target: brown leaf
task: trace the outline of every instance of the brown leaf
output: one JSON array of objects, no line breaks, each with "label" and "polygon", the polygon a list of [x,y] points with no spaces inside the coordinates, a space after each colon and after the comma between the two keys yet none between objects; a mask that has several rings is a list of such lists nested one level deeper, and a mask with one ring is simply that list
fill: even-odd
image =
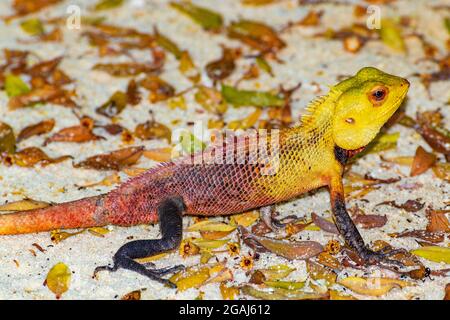
[{"label": "brown leaf", "polygon": [[171,159],[172,155],[172,150],[171,146],[166,148],[158,148],[144,150],[143,156],[154,161],[163,162],[169,161]]},{"label": "brown leaf", "polygon": [[445,214],[449,212],[449,210],[433,210],[429,207],[426,211],[428,220],[428,223],[426,229],[429,232],[450,232],[450,224],[448,219]]},{"label": "brown leaf", "polygon": [[446,156],[450,156],[450,137],[447,136],[435,129],[432,125],[428,123],[429,119],[418,113],[417,117],[417,121],[418,125],[416,129],[419,133],[430,146],[434,151],[445,154]]},{"label": "brown leaf", "polygon": [[135,76],[141,73],[152,73],[157,71],[161,66],[155,66],[144,64],[139,63],[135,63],[129,62],[131,63],[102,63],[96,64],[93,68],[94,70],[101,71],[105,72],[113,76],[118,77],[124,77]]},{"label": "brown leaf", "polygon": [[18,142],[29,138],[36,135],[41,135],[49,132],[53,130],[55,124],[55,120],[53,119],[49,119],[40,122],[36,124],[28,126],[21,130],[18,136],[17,141]]},{"label": "brown leaf", "polygon": [[170,129],[166,126],[153,120],[151,120],[144,123],[137,125],[134,132],[135,136],[143,140],[156,139],[166,139],[171,144],[171,137],[172,133]]},{"label": "brown leaf", "polygon": [[239,56],[237,50],[227,48],[223,46],[223,51],[222,56],[220,59],[213,61],[207,64],[205,68],[208,77],[214,81],[218,81],[226,78],[234,71],[235,67],[235,59]]},{"label": "brown leaf", "polygon": [[302,20],[298,22],[298,25],[303,26],[318,26],[320,22],[320,19],[323,13],[323,11],[316,11],[312,10],[308,12],[308,13]]},{"label": "brown leaf", "polygon": [[8,19],[10,19],[22,16],[39,11],[46,7],[53,5],[61,1],[62,0],[14,0],[12,4],[12,8],[16,11],[14,15],[7,18]]},{"label": "brown leaf", "polygon": [[14,153],[16,147],[15,145],[16,141],[13,129],[7,124],[3,122],[0,122],[0,153],[5,153],[10,154]]},{"label": "brown leaf", "polygon": [[419,175],[425,172],[430,168],[432,167],[436,160],[436,156],[433,154],[428,152],[420,146],[416,149],[416,151],[413,162],[411,168],[410,176],[414,176]]},{"label": "brown leaf", "polygon": [[77,164],[73,164],[75,168],[84,168],[100,170],[121,170],[121,169],[132,165],[136,163],[139,159],[143,153],[144,147],[140,146],[141,147],[130,147],[110,152],[110,153],[98,155],[90,157],[83,161]]},{"label": "brown leaf", "polygon": [[28,167],[33,167],[35,164],[40,163],[44,166],[57,163],[73,158],[72,156],[62,156],[55,158],[50,158],[45,152],[40,149],[36,147],[29,147],[15,153],[13,156],[13,162],[19,166]]},{"label": "brown leaf", "polygon": [[446,301],[450,300],[450,283],[448,283],[445,288],[445,293],[444,300],[448,300]]},{"label": "brown leaf", "polygon": [[370,215],[358,215],[353,219],[356,224],[360,224],[364,229],[369,229],[381,227],[385,225],[387,221],[387,217],[386,216],[376,215],[372,215],[368,214]]},{"label": "brown leaf", "polygon": [[283,40],[279,38],[276,31],[270,27],[260,22],[253,21],[247,20],[240,20],[240,21],[231,23],[227,28],[228,36],[233,39],[237,39],[248,45],[253,48],[262,52],[266,52],[277,51],[285,47],[286,45]]},{"label": "brown leaf", "polygon": [[275,240],[263,237],[259,237],[249,233],[244,227],[240,226],[238,227],[243,242],[256,251],[261,252],[271,252],[281,256],[290,260],[299,259],[307,259],[317,255],[318,254],[323,251],[323,247],[318,242],[312,241],[294,241],[290,242]]},{"label": "brown leaf", "polygon": [[25,73],[33,77],[38,76],[46,78],[52,74],[56,69],[62,59],[62,57],[58,57],[53,59],[40,62],[35,64],[31,67],[25,71]]},{"label": "brown leaf", "polygon": [[134,79],[132,79],[129,83],[127,87],[126,94],[127,99],[127,103],[133,105],[133,106],[137,105],[141,101],[141,97],[139,92],[138,87]]},{"label": "brown leaf", "polygon": [[128,293],[123,296],[122,296],[121,300],[141,300],[141,290],[135,290],[133,291]]},{"label": "brown leaf", "polygon": [[312,213],[311,216],[313,221],[315,225],[324,231],[336,234],[339,234],[339,232],[335,224],[321,217],[314,213]]},{"label": "brown leaf", "polygon": [[155,103],[160,101],[164,101],[174,96],[175,94],[175,88],[171,85],[158,77],[153,75],[150,75],[145,78],[141,80],[139,84],[146,89],[150,91],[149,98],[149,102]]},{"label": "brown leaf", "polygon": [[402,204],[398,204],[394,201],[385,201],[378,204],[376,206],[384,205],[388,205],[396,208],[403,209],[408,212],[416,212],[420,210],[424,207],[425,203],[420,202],[421,198],[418,198],[418,199],[411,200],[413,199],[408,200]]},{"label": "brown leaf", "polygon": [[127,94],[121,91],[117,91],[113,93],[113,94],[106,102],[96,109],[96,112],[107,117],[111,118],[121,113],[126,106],[128,102],[128,99]]},{"label": "brown leaf", "polygon": [[444,233],[436,232],[430,232],[426,230],[415,230],[411,231],[407,231],[399,233],[395,233],[389,234],[389,236],[394,237],[412,237],[417,238],[433,243],[439,243],[443,241],[444,241],[445,237]]},{"label": "brown leaf", "polygon": [[59,88],[50,85],[46,85],[41,88],[34,89],[27,93],[13,97],[11,97],[8,103],[9,110],[14,110],[20,108],[29,106],[38,103],[51,102],[55,102],[54,99],[62,97],[68,94],[63,90]]},{"label": "brown leaf", "polygon": [[92,131],[93,127],[93,120],[87,117],[83,117],[80,121],[80,125],[64,128],[60,130],[54,134],[50,137],[46,139],[44,145],[54,142],[69,142],[82,143],[90,141],[96,141],[94,140],[104,139],[103,137],[95,135]]}]

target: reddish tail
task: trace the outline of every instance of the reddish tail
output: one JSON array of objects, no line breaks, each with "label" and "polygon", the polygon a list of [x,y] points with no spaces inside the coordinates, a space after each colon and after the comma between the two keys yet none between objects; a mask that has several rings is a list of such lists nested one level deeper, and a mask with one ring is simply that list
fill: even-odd
[{"label": "reddish tail", "polygon": [[101,216],[97,210],[101,210],[101,205],[98,205],[98,201],[102,199],[102,195],[55,205],[45,208],[21,212],[6,214],[0,214],[0,235],[31,233],[60,229],[80,228],[105,225],[107,224],[103,219],[99,219]]}]

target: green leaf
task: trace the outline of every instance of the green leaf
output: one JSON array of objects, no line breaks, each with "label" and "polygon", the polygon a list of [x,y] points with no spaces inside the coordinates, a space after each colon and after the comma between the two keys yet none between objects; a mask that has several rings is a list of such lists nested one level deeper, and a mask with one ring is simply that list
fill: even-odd
[{"label": "green leaf", "polygon": [[268,107],[281,107],[285,106],[285,101],[284,97],[278,94],[274,94],[269,92],[261,91],[240,90],[235,88],[231,86],[223,85],[222,88],[222,95],[225,100],[229,103],[236,107],[245,106]]},{"label": "green leaf", "polygon": [[5,89],[8,96],[9,97],[13,97],[21,95],[29,92],[31,90],[30,89],[26,83],[18,76],[11,74],[7,74],[5,80]]},{"label": "green leaf", "polygon": [[444,19],[444,23],[448,33],[450,34],[450,18],[448,17]]},{"label": "green leaf", "polygon": [[32,36],[42,35],[45,32],[44,27],[41,21],[37,18],[30,18],[32,19],[25,20],[21,22],[20,27],[21,27],[23,31]]},{"label": "green leaf", "polygon": [[215,12],[205,8],[197,6],[191,3],[187,2],[171,2],[170,5],[177,10],[187,15],[197,23],[207,30],[216,30],[222,27],[223,23],[223,19],[221,15]]},{"label": "green leaf", "polygon": [[206,144],[204,143],[189,132],[185,131],[180,137],[180,139],[182,150],[188,154],[193,154],[200,151],[204,150],[206,146]]},{"label": "green leaf", "polygon": [[122,5],[123,4],[123,0],[101,0],[95,5],[94,10],[97,11],[106,10],[116,8]]},{"label": "green leaf", "polygon": [[395,149],[397,146],[397,142],[400,135],[399,131],[394,133],[390,134],[384,134],[380,135],[374,139],[374,140],[368,147],[368,153],[376,153],[387,150],[391,149]]},{"label": "green leaf", "polygon": [[179,49],[179,47],[171,40],[157,31],[155,31],[155,37],[156,43],[164,49],[173,54],[178,61],[182,56],[183,54],[183,51]]},{"label": "green leaf", "polygon": [[260,68],[267,73],[273,77],[273,74],[271,66],[269,64],[263,57],[259,56],[256,58],[256,62],[259,68]]}]

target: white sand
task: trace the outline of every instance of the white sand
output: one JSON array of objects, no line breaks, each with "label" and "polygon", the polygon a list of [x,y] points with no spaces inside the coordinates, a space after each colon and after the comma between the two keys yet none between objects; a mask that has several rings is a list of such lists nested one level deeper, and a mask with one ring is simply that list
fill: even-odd
[{"label": "white sand", "polygon": [[[59,261],[66,263],[73,273],[70,289],[63,295],[63,299],[112,299],[136,289],[145,288],[142,297],[146,299],[173,299],[196,298],[201,290],[205,299],[221,299],[217,283],[179,293],[132,272],[121,270],[112,274],[102,272],[97,280],[90,278],[96,266],[110,263],[114,252],[132,236],[136,239],[151,239],[159,237],[158,226],[140,226],[131,228],[110,227],[112,231],[102,239],[86,233],[72,237],[58,244],[53,244],[48,233],[0,237],[0,299],[54,299],[54,294],[43,285],[48,270]],[[315,83],[320,83],[325,94],[327,85],[335,84],[339,75],[352,75],[363,66],[373,66],[409,79],[412,85],[408,97],[406,112],[413,117],[417,111],[432,110],[440,107],[449,129],[450,112],[448,106],[450,83],[439,82],[431,86],[433,100],[429,99],[421,82],[410,74],[437,69],[434,64],[418,61],[422,56],[419,42],[414,38],[407,38],[409,55],[405,56],[394,53],[378,42],[371,42],[356,55],[344,52],[341,42],[307,38],[312,33],[347,25],[354,19],[352,6],[321,5],[324,12],[321,25],[316,28],[295,28],[282,36],[288,45],[279,55],[285,64],[271,63],[275,74],[274,79],[263,73],[258,80],[241,83],[244,88],[274,89],[280,84],[289,87],[301,82],[303,87],[294,94],[293,110],[295,117],[299,116],[309,100],[317,95]],[[388,222],[384,227],[361,231],[366,241],[382,239],[397,247],[412,249],[419,247],[413,238],[392,239],[386,234],[407,229],[424,229],[427,223],[424,209],[414,214],[386,206],[375,208],[375,204],[385,200],[395,200],[400,203],[410,199],[421,198],[436,209],[444,208],[449,199],[449,185],[435,177],[431,171],[409,179],[409,168],[396,166],[389,170],[380,167],[379,155],[368,155],[352,169],[361,173],[369,172],[375,177],[396,177],[399,171],[406,176],[398,183],[384,186],[364,197],[370,202],[350,201],[347,206],[358,205],[368,213],[387,214]],[[96,48],[90,47],[80,31],[64,29],[64,42],[26,45],[16,41],[27,37],[18,27],[19,19],[7,25],[0,21],[0,48],[29,49],[44,60],[64,54],[61,68],[75,81],[82,113],[98,118],[93,110],[109,98],[115,90],[125,88],[128,79],[113,78],[103,73],[89,70],[96,63],[110,58],[98,58]],[[240,45],[221,35],[212,36],[188,19],[166,5],[168,1],[128,1],[126,7],[108,12],[108,23],[137,28],[150,33],[154,25],[178,44],[180,48],[188,49],[196,64],[200,67],[222,55],[219,44]],[[99,181],[110,173],[72,168],[70,160],[59,164],[28,169],[15,166],[11,167],[0,166],[0,182],[1,202],[20,200],[26,197],[44,201],[62,202],[105,192],[112,188],[102,187],[79,190],[76,186]],[[296,6],[297,1],[282,1],[278,4],[265,7],[242,7],[237,0],[217,1],[194,1],[221,12],[227,23],[241,17],[264,21],[279,29],[289,20],[300,20],[310,8]],[[399,1],[389,8],[383,8],[382,14],[395,16],[408,15],[417,19],[417,29],[444,53],[448,34],[443,26],[444,10],[432,10],[429,6],[442,4],[447,1],[416,1]],[[52,105],[8,111],[6,92],[0,91],[0,116],[2,121],[11,125],[17,133],[25,126],[53,117],[57,120],[53,131],[79,123],[70,109]],[[162,103],[151,105],[145,97],[137,107],[127,107],[121,115],[121,124],[131,129],[148,117],[148,110],[153,110],[157,120],[170,126],[174,119],[182,120],[177,127],[185,127],[187,121],[207,120],[210,115],[196,112],[200,107],[194,101],[192,94],[187,94],[188,110],[170,110]],[[108,139],[84,144],[54,143],[42,148],[51,156],[70,154],[78,161],[92,155],[124,147],[119,137],[108,136]],[[434,277],[402,290],[396,288],[382,299],[443,299],[445,284],[450,282],[450,277]],[[281,205],[276,209],[283,215],[309,216],[313,211],[323,216],[329,216],[328,193],[323,189],[315,194]],[[389,130],[401,134],[397,150],[386,152],[386,156],[413,155],[418,144],[430,151],[429,146],[413,131],[397,125]],[[301,282],[307,278],[304,261],[289,261],[271,254],[262,254],[254,269],[281,263],[297,268],[290,278]],[[177,61],[169,54],[162,76],[179,90],[190,87],[189,81],[179,73]],[[188,266],[199,263],[199,256],[183,259],[176,252],[158,261],[156,266],[167,266],[181,263]],[[234,273],[233,285],[248,282],[248,277],[239,265],[239,260],[229,259],[228,265]],[[328,240],[336,237],[324,232],[304,231],[296,235],[298,239],[311,239],[325,244]],[[55,17],[65,15],[67,2],[39,13],[39,17]],[[253,108],[229,109],[225,120],[243,119]],[[25,140],[18,147],[41,146],[45,136]],[[251,62],[239,61],[239,67],[229,79],[232,84]],[[423,187],[413,191],[399,190],[398,185],[406,183],[422,183]],[[136,140],[136,144],[151,147],[167,146],[163,141],[143,141]],[[1,1],[0,14],[4,15],[10,13],[10,1]],[[92,1],[77,0],[69,3],[79,4],[84,14]],[[449,268],[450,265],[422,261],[433,269]],[[137,167],[148,168],[156,163],[142,158]],[[365,275],[391,275],[377,269],[368,269]],[[339,273],[340,277],[363,273],[348,269]],[[43,254],[31,245],[39,243],[47,251]],[[192,224],[192,218],[184,218],[185,225]],[[250,249],[243,247],[240,254],[246,255]],[[34,249],[37,255],[33,256],[29,249]],[[447,238],[442,246],[450,245]],[[228,256],[218,254],[219,260]]]}]

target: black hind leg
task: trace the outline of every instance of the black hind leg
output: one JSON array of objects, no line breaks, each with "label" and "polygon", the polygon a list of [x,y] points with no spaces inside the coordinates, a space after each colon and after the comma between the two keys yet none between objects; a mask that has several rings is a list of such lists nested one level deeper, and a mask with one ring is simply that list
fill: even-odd
[{"label": "black hind leg", "polygon": [[162,236],[161,239],[149,240],[139,240],[130,242],[122,246],[116,253],[113,258],[113,266],[103,266],[95,268],[94,277],[97,272],[105,270],[111,271],[115,271],[122,268],[134,271],[151,279],[175,288],[176,286],[168,280],[161,277],[164,275],[178,271],[185,267],[181,265],[160,269],[149,269],[144,265],[134,261],[134,259],[148,257],[177,248],[180,244],[182,239],[182,214],[186,207],[181,197],[172,197],[161,202],[158,208],[158,213],[161,232]]}]

